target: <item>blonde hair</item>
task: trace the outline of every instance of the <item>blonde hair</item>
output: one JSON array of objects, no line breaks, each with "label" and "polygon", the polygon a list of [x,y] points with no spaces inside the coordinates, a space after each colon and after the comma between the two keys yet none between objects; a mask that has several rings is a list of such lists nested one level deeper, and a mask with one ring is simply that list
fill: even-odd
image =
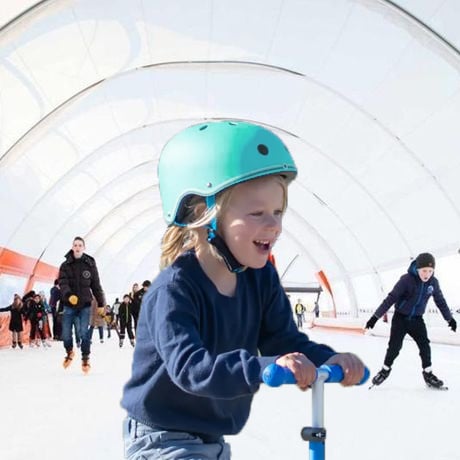
[{"label": "blonde hair", "polygon": [[[198,229],[204,227],[210,223],[213,218],[217,218],[225,212],[235,186],[231,186],[216,195],[216,204],[211,208],[207,208],[205,204],[204,198],[196,195],[191,196],[188,201],[184,204],[185,215],[183,219],[184,226],[170,225],[164,233],[161,244],[160,271],[169,266],[183,253],[188,250],[197,248],[198,244]],[[284,176],[263,176],[278,178],[284,194],[283,203],[283,213],[287,207],[287,188],[288,182]],[[216,258],[222,259],[215,247],[211,245],[210,250]]]}]

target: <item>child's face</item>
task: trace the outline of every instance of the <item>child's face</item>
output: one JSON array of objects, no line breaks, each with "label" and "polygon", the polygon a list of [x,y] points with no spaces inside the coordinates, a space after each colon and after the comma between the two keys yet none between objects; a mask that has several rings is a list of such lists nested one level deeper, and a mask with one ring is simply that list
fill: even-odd
[{"label": "child's face", "polygon": [[277,177],[264,177],[239,184],[233,189],[228,205],[219,222],[218,226],[225,241],[232,253],[241,264],[253,268],[261,268],[266,264],[268,256],[282,229],[282,219],[284,207],[284,190]]},{"label": "child's face", "polygon": [[434,269],[430,267],[425,267],[423,268],[417,269],[420,278],[423,282],[427,282],[432,276],[434,272]]}]

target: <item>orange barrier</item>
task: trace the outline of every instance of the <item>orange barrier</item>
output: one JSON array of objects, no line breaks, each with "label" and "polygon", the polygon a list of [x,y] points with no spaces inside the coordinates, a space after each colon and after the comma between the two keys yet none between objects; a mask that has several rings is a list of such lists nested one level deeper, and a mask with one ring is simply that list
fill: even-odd
[{"label": "orange barrier", "polygon": [[26,278],[27,280],[24,292],[31,290],[36,281],[49,282],[51,283],[58,275],[58,268],[44,262],[39,259],[33,258],[0,246],[0,275],[3,273]]}]

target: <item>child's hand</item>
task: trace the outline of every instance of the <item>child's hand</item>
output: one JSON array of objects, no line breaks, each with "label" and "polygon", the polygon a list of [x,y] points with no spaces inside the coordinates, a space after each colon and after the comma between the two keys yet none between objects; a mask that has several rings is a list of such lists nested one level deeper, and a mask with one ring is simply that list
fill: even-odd
[{"label": "child's hand", "polygon": [[293,373],[298,385],[300,389],[307,390],[314,382],[316,378],[316,367],[304,354],[297,352],[291,353],[282,356],[275,361],[277,365],[288,368]]},{"label": "child's hand", "polygon": [[364,375],[364,365],[360,359],[355,355],[351,353],[340,353],[333,356],[327,360],[324,364],[330,365],[334,364],[338,365],[342,368],[344,375],[344,380],[340,383],[344,386],[352,386],[358,384],[362,379]]}]

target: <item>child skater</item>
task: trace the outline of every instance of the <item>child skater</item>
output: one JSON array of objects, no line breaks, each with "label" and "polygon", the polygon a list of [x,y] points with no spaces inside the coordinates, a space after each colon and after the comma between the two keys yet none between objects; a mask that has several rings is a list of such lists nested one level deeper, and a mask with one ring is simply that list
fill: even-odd
[{"label": "child skater", "polygon": [[132,328],[131,298],[127,293],[123,297],[123,301],[120,306],[118,315],[119,327],[119,348],[123,347],[123,343],[125,338],[126,331],[127,331],[130,343],[134,348],[135,344],[134,335]]},{"label": "child skater", "polygon": [[316,367],[324,363],[341,365],[345,375],[344,386],[357,384],[363,376],[364,368],[359,358],[349,353],[337,353],[327,346],[313,342],[296,327],[290,305],[275,268],[267,259],[281,231],[283,215],[287,206],[287,185],[295,178],[297,170],[289,151],[277,136],[265,128],[245,122],[221,121],[192,126],[173,137],[161,152],[158,171],[163,210],[168,226],[162,240],[161,271],[143,299],[132,366],[132,376],[125,386],[122,403],[128,414],[124,424],[125,457],[129,459],[230,459],[230,448],[222,436],[238,433],[247,421],[252,399],[259,387],[263,368],[274,362],[291,370],[300,388],[305,391],[315,379]]},{"label": "child skater", "polygon": [[22,340],[23,324],[23,320],[22,316],[23,312],[23,304],[21,298],[18,294],[14,294],[13,304],[3,308],[0,308],[0,312],[5,312],[10,311],[10,318],[9,329],[12,334],[12,348],[16,348],[16,346],[22,349],[23,347]]},{"label": "child skater", "polygon": [[405,335],[409,334],[414,340],[418,347],[422,365],[422,374],[427,386],[434,388],[443,388],[444,384],[432,371],[430,342],[428,338],[426,325],[423,318],[428,300],[432,295],[436,305],[451,329],[455,332],[457,325],[445,300],[436,277],[434,277],[435,259],[430,253],[420,253],[410,265],[406,273],[399,280],[366,324],[365,329],[372,329],[379,318],[383,316],[394,303],[395,309],[392,322],[389,342],[382,369],[378,372],[372,380],[373,385],[379,385],[389,376],[392,366],[402,347]]}]

